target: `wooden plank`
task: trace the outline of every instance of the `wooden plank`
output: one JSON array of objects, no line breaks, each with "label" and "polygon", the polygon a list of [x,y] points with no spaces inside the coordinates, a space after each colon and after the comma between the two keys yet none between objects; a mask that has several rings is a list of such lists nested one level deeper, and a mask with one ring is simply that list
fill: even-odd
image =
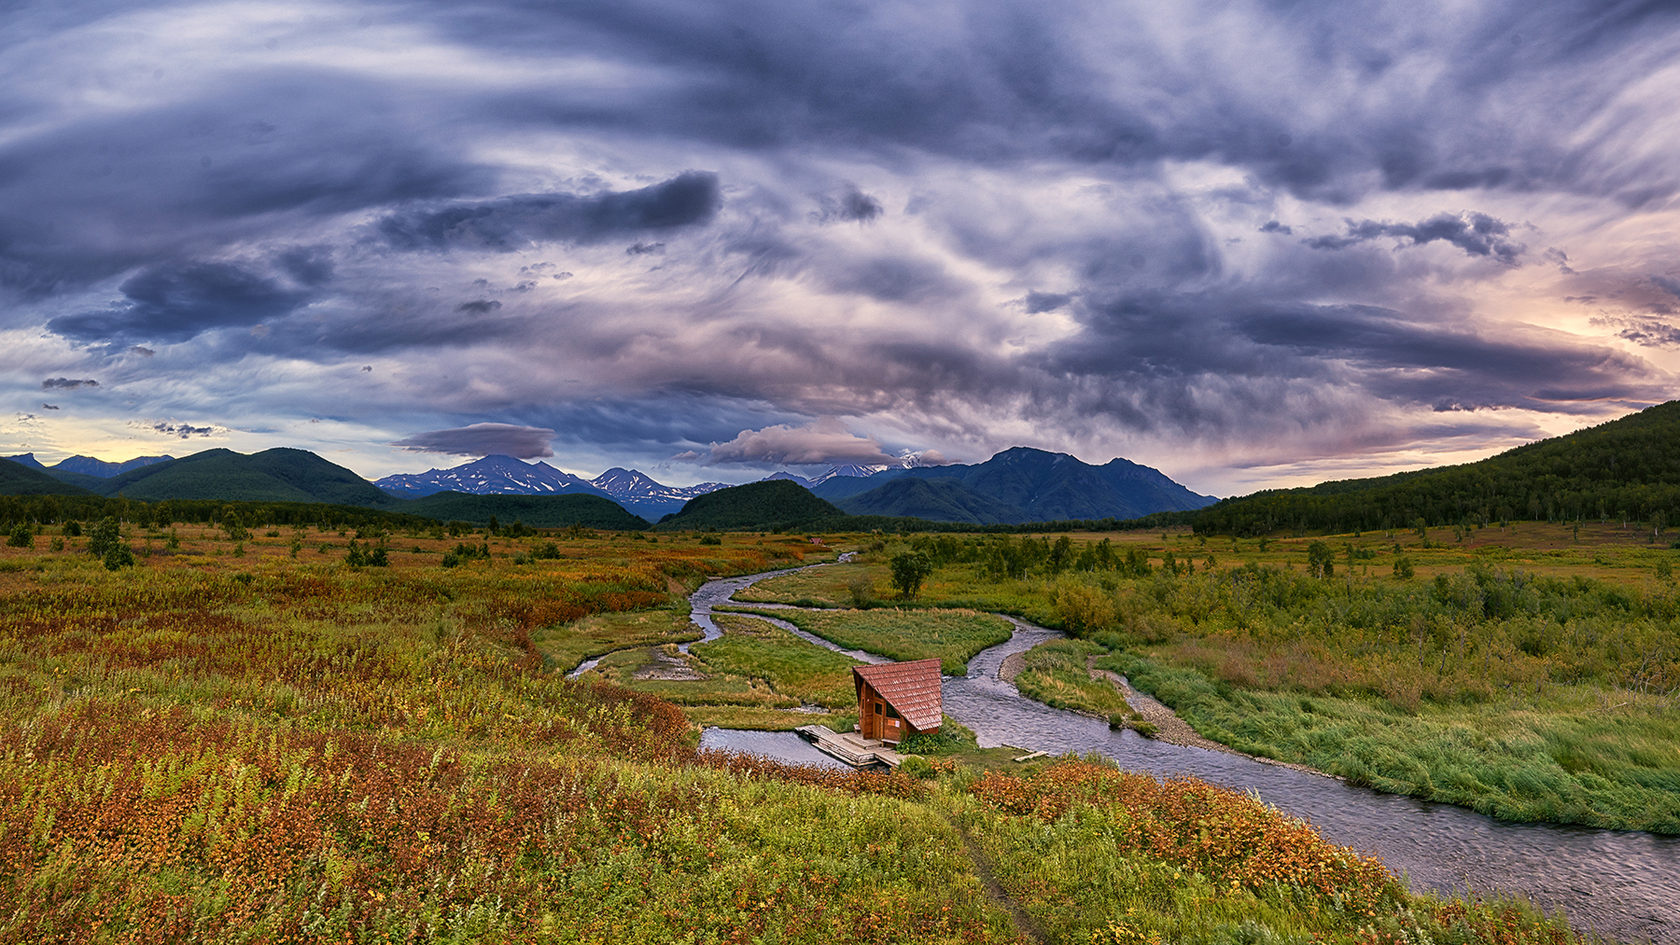
[{"label": "wooden plank", "polygon": [[1048,752],[1040,750],[1018,757],[1016,757],[1012,760],[1017,763],[1023,763],[1037,758],[1046,756]]}]

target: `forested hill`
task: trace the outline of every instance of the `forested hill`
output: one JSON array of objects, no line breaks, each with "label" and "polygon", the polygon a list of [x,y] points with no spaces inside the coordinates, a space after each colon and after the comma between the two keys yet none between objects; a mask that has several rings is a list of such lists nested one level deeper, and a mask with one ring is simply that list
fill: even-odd
[{"label": "forested hill", "polygon": [[1431,525],[1500,521],[1510,519],[1553,520],[1628,518],[1643,522],[1680,523],[1680,401],[1672,401],[1602,425],[1520,447],[1479,462],[1417,471],[1372,479],[1327,482],[1311,488],[1265,491],[1220,502],[1197,513],[1193,525],[1198,533],[1253,535],[1283,530],[1336,532],[1411,527],[1420,519]]}]

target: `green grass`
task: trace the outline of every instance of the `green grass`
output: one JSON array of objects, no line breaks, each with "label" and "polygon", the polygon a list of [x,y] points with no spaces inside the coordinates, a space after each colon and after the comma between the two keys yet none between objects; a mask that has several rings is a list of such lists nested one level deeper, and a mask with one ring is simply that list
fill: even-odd
[{"label": "green grass", "polygon": [[1142,656],[1121,654],[1100,659],[1098,665],[1125,673],[1133,683],[1173,707],[1203,735],[1249,753],[1300,763],[1382,790],[1467,806],[1507,820],[1540,820],[1680,834],[1680,766],[1676,766],[1674,745],[1680,744],[1680,718],[1671,699],[1583,687],[1552,687],[1544,694],[1509,695],[1474,705],[1426,705],[1416,713],[1403,712],[1380,698],[1266,691],[1219,684],[1194,669],[1174,668]]},{"label": "green grass", "polygon": [[700,629],[693,624],[686,609],[659,609],[629,612],[594,614],[569,623],[541,629],[532,634],[532,640],[554,668],[562,672],[569,672],[585,660],[629,647],[644,647],[697,640],[702,636]]},{"label": "green grass", "polygon": [[719,614],[714,617],[724,635],[714,640],[694,645],[690,651],[700,659],[708,670],[763,681],[776,691],[797,699],[803,704],[821,705],[832,710],[855,708],[856,694],[852,678],[852,667],[859,664],[848,657],[800,639],[783,629],[752,617]]},{"label": "green grass", "polygon": [[[757,619],[741,615],[715,615],[723,635],[715,640],[693,644],[687,665],[704,678],[692,680],[637,678],[638,673],[665,665],[658,657],[660,650],[646,646],[610,652],[586,677],[593,676],[676,703],[696,724],[767,730],[788,730],[807,724],[840,724],[855,707],[855,693],[851,679],[852,660]],[[828,710],[821,712],[792,711],[803,705],[818,705]],[[677,658],[669,643],[663,651],[668,658]]]},{"label": "green grass", "polygon": [[[787,574],[758,582],[738,592],[735,601],[786,604],[805,607],[849,607],[868,602],[886,594],[890,583],[886,564],[855,561]],[[870,600],[858,601],[859,593]]]},{"label": "green grass", "polygon": [[1130,712],[1130,707],[1115,686],[1105,679],[1092,679],[1087,668],[1088,657],[1107,653],[1105,649],[1090,642],[1072,639],[1047,641],[1023,653],[1024,666],[1014,683],[1024,695],[1055,707],[1084,712],[1107,718],[1117,713]]},{"label": "green grass", "polygon": [[971,611],[899,610],[872,609],[828,611],[802,610],[763,611],[846,648],[877,654],[898,661],[940,658],[943,674],[962,675],[969,660],[982,650],[1010,639],[1014,628],[1002,618]]},{"label": "green grass", "polygon": [[592,673],[611,683],[661,698],[681,706],[699,706],[720,705],[789,709],[798,707],[800,700],[785,693],[778,692],[768,681],[724,673],[707,673],[704,678],[692,680],[637,678],[638,674],[659,665],[656,650],[644,648],[615,652],[603,658],[584,678]]}]

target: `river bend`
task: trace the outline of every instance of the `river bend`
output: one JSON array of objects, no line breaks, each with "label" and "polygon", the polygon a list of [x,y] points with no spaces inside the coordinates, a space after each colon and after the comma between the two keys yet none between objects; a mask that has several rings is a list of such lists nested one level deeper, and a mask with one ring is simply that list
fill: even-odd
[{"label": "river bend", "polygon": [[[1577,928],[1624,940],[1680,945],[1680,837],[1562,825],[1506,823],[1461,807],[1373,791],[1323,776],[1264,763],[1237,754],[1169,744],[1110,729],[1105,721],[1050,707],[1027,698],[997,676],[1004,659],[1061,634],[1008,617],[1017,629],[1011,639],[975,655],[963,677],[944,677],[944,713],[974,730],[982,747],[1009,746],[1053,753],[1102,754],[1123,767],[1161,777],[1193,776],[1218,785],[1254,793],[1269,805],[1310,822],[1328,840],[1376,855],[1415,888],[1453,895],[1469,893],[1523,896],[1549,910],[1562,909]],[[710,618],[714,607],[731,604],[734,593],[758,581],[801,568],[710,581],[690,597],[695,621],[711,640],[721,633]],[[810,760],[797,736],[707,731],[706,744],[797,761]],[[882,658],[841,648],[782,621],[774,621],[803,638],[869,663]]]}]

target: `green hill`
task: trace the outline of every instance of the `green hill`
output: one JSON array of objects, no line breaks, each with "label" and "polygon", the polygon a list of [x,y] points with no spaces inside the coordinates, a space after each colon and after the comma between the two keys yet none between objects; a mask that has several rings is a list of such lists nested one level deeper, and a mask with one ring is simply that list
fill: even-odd
[{"label": "green hill", "polygon": [[1020,517],[1019,509],[968,489],[955,479],[922,479],[905,477],[893,479],[878,487],[838,502],[840,508],[851,514],[908,517],[938,522],[981,524],[1015,521]]},{"label": "green hill", "polygon": [[662,519],[659,527],[663,529],[779,530],[798,529],[836,523],[845,519],[845,513],[797,484],[786,480],[768,480],[719,490],[693,498],[679,511]]},{"label": "green hill", "polygon": [[63,482],[43,472],[9,460],[0,459],[0,495],[87,495],[87,490]]},{"label": "green hill", "polygon": [[229,501],[296,501],[389,508],[394,500],[349,470],[302,449],[277,448],[247,455],[224,449],[207,450],[183,458],[138,468],[104,481],[101,493],[148,500],[179,499],[213,499]]},{"label": "green hill", "polygon": [[650,527],[648,522],[630,513],[610,500],[595,495],[474,495],[455,492],[440,492],[418,499],[395,503],[396,510],[433,519],[484,524],[493,516],[503,525],[519,522],[532,527],[547,528],[577,525],[594,528],[621,530],[634,530]]},{"label": "green hill", "polygon": [[1630,519],[1680,524],[1680,401],[1672,401],[1599,426],[1520,447],[1482,461],[1368,479],[1335,481],[1304,489],[1272,490],[1223,501],[1196,513],[1194,527],[1200,533],[1254,535],[1282,530],[1335,532],[1412,527],[1419,519],[1430,525],[1521,520]]}]

